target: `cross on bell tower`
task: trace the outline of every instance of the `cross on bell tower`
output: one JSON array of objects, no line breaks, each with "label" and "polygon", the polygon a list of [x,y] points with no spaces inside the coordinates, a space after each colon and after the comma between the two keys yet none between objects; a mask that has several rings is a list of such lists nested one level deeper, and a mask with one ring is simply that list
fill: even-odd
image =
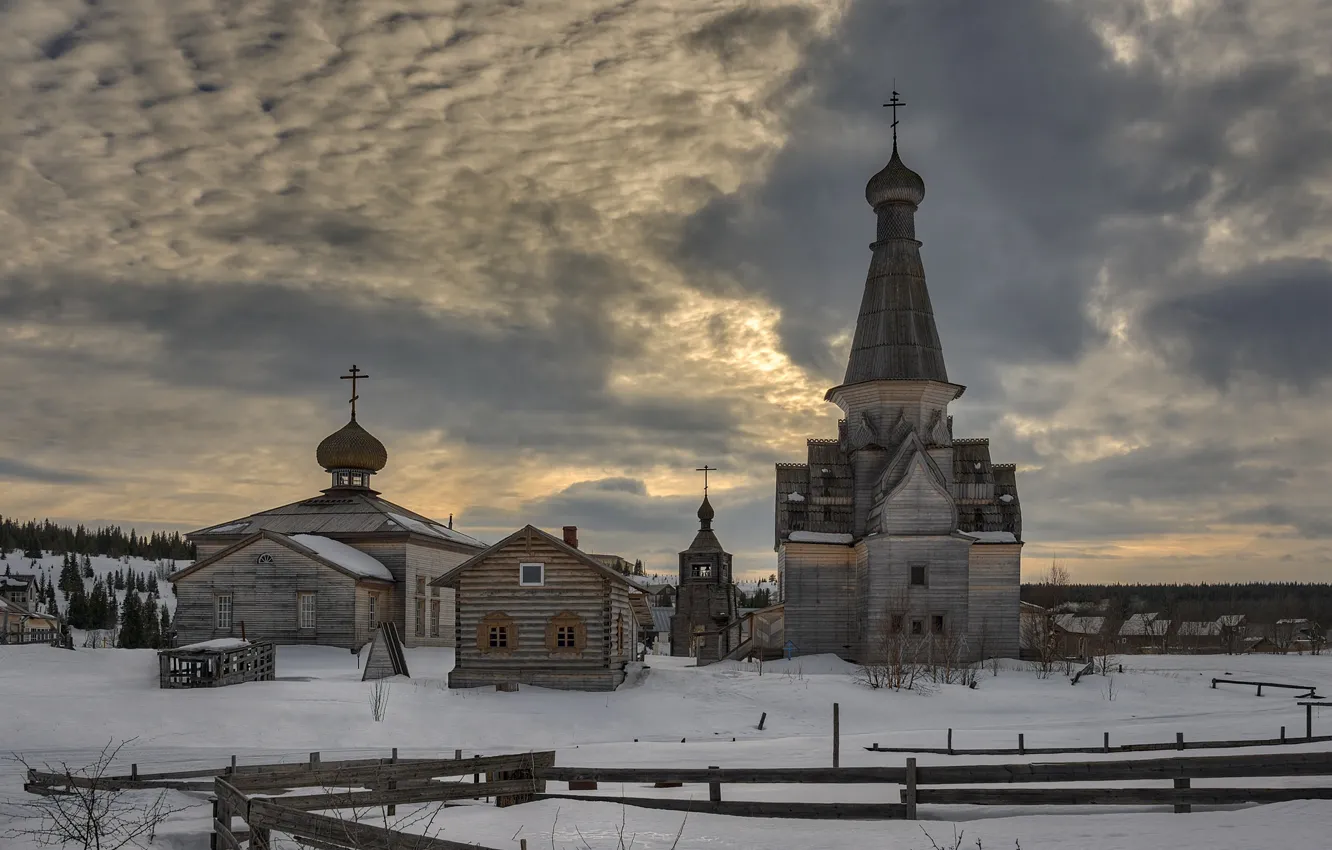
[{"label": "cross on bell tower", "polygon": [[357,365],[353,364],[348,374],[339,377],[344,380],[350,380],[352,383],[352,394],[349,400],[351,407],[351,418],[354,422],[356,418],[356,403],[359,398],[357,391],[356,381],[367,379],[371,376],[362,372]]},{"label": "cross on bell tower", "polygon": [[895,88],[895,80],[894,86],[889,102],[882,105],[892,110],[892,120],[891,124],[894,148],[895,150],[897,143],[897,127],[900,122],[897,116],[897,109],[906,105],[906,103],[900,99],[899,93]]}]

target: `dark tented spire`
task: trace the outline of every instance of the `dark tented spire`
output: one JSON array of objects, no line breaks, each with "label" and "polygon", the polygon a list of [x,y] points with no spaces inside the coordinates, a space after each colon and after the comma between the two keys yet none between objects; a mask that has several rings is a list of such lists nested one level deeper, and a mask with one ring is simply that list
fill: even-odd
[{"label": "dark tented spire", "polygon": [[924,195],[924,180],[902,162],[895,143],[889,164],[869,181],[865,193],[878,218],[878,229],[843,385],[882,380],[923,380],[948,382],[944,361],[914,229],[914,214]]},{"label": "dark tented spire", "polygon": [[722,551],[722,547],[711,526],[715,513],[706,494],[697,513],[700,523],[700,529],[691,545],[687,551],[693,552],[716,551]]}]

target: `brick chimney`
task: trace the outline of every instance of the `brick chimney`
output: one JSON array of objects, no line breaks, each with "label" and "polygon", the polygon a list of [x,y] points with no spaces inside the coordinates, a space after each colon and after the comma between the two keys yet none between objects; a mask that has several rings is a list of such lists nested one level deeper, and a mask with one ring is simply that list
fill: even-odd
[{"label": "brick chimney", "polygon": [[568,545],[574,548],[578,548],[578,530],[576,526],[563,526],[563,542]]}]

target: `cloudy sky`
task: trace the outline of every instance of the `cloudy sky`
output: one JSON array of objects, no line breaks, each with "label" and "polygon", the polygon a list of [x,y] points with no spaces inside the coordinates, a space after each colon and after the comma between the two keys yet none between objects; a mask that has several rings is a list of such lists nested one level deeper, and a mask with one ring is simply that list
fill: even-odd
[{"label": "cloudy sky", "polygon": [[806,436],[833,437],[837,412],[821,396],[840,379],[875,228],[862,188],[891,150],[884,101],[894,82],[904,95],[902,154],[928,185],[917,225],[951,378],[970,387],[955,409],[958,436],[990,436],[996,461],[1018,462],[1030,577],[1059,557],[1079,580],[1327,579],[1332,573],[1332,96],[1332,4],[1323,0],[1003,0],[100,0],[7,0],[0,12],[0,514],[188,530],[307,496],[325,484],[313,447],[346,419],[346,367],[365,367],[361,421],[390,446],[390,465],[375,481],[389,498],[493,540],[520,524],[580,525],[583,544],[669,569],[692,535],[703,461],[712,464],[718,533],[751,575],[772,572],[772,463],[801,460]]}]

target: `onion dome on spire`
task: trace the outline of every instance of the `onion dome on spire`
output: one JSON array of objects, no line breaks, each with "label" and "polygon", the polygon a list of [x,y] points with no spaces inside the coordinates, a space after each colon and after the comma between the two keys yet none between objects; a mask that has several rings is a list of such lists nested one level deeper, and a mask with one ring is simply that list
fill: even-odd
[{"label": "onion dome on spire", "polygon": [[700,521],[700,527],[704,529],[709,529],[711,522],[715,517],[715,513],[710,503],[706,494],[697,512],[697,515]]},{"label": "onion dome on spire", "polygon": [[381,442],[361,426],[354,417],[344,426],[327,437],[318,445],[316,455],[318,464],[329,472],[340,469],[379,472],[387,464],[387,450]]},{"label": "onion dome on spire", "polygon": [[918,206],[923,199],[925,192],[924,182],[920,175],[906,166],[900,158],[895,140],[891,157],[886,167],[872,177],[866,186],[866,198],[869,204],[876,209],[882,205],[893,203],[902,203]]}]

